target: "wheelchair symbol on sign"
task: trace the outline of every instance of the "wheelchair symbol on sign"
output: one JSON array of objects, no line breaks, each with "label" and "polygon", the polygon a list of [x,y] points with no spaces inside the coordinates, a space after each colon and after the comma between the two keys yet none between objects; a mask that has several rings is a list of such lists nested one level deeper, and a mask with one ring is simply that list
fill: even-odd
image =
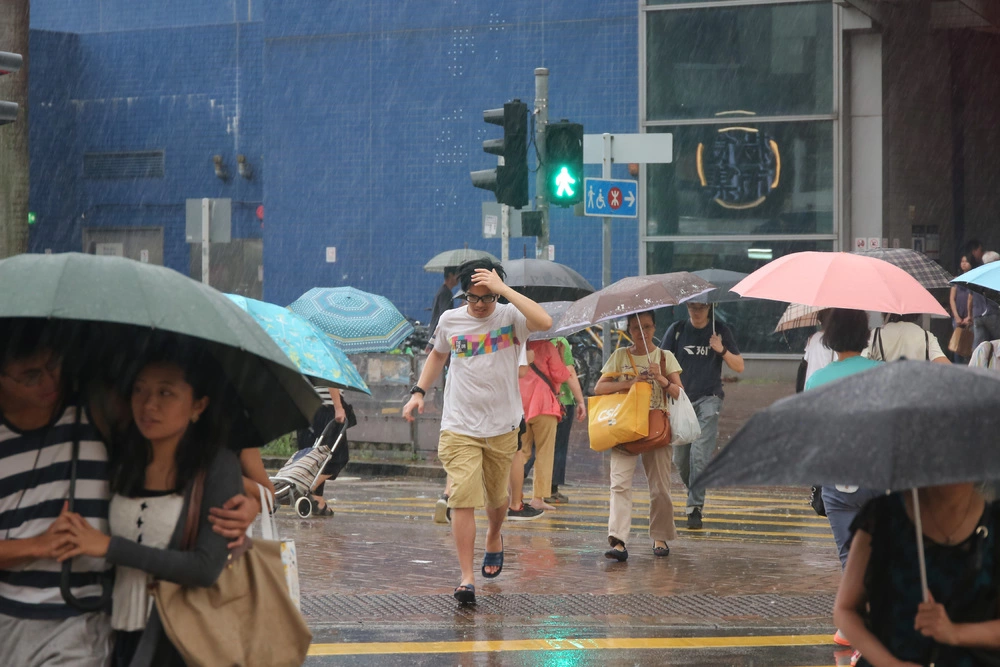
[{"label": "wheelchair symbol on sign", "polygon": [[602,191],[599,191],[596,202],[596,208],[601,209],[605,208],[606,204]]}]

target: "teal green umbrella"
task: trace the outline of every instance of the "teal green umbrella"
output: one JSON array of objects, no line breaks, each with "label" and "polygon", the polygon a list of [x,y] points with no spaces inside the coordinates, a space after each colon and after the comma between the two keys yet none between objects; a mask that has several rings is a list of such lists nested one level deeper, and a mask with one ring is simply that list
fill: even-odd
[{"label": "teal green umbrella", "polygon": [[384,352],[397,348],[415,329],[386,297],[362,291],[352,287],[312,288],[290,305],[289,309],[303,317],[326,334],[346,353]]},{"label": "teal green umbrella", "polygon": [[370,394],[368,387],[351,361],[325,334],[317,330],[307,320],[285,308],[265,302],[233,294],[226,294],[227,297],[251,315],[254,319],[300,370],[318,386],[330,386],[341,389],[351,389]]},{"label": "teal green umbrella", "polygon": [[[0,318],[52,318],[60,320],[108,324],[110,330],[121,330],[116,325],[127,325],[133,339],[143,331],[168,332],[202,340],[220,363],[260,435],[266,442],[308,424],[321,403],[314,389],[294,364],[251,316],[218,291],[170,269],[121,258],[72,253],[58,254],[24,254],[0,260]],[[109,336],[103,338],[110,347],[121,339]],[[99,326],[96,344],[102,343]]]}]

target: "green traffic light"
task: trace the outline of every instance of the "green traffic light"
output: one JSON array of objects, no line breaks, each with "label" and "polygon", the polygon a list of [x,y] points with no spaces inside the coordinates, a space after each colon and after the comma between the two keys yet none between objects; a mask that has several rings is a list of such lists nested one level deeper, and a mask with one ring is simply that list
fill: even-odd
[{"label": "green traffic light", "polygon": [[557,188],[555,196],[559,198],[566,197],[572,197],[576,194],[572,186],[576,185],[578,180],[574,179],[567,166],[562,166],[555,178],[554,182]]},{"label": "green traffic light", "polygon": [[33,212],[29,212],[27,217],[27,221],[29,225],[31,225],[35,224],[36,220],[36,214]]}]

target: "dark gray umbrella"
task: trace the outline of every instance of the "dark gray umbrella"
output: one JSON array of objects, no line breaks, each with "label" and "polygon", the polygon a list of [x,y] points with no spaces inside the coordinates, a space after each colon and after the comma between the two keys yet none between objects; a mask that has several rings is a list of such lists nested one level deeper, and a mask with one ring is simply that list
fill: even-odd
[{"label": "dark gray umbrella", "polygon": [[692,272],[695,275],[714,285],[715,289],[697,299],[706,303],[715,303],[734,302],[743,299],[740,295],[729,290],[750,274],[713,268],[709,268]]},{"label": "dark gray umbrella", "polygon": [[925,600],[927,589],[917,488],[1000,478],[1000,460],[995,447],[995,438],[1000,429],[1000,377],[993,371],[919,361],[896,361],[787,398],[754,415],[694,482],[696,487],[750,485],[787,485],[791,484],[854,485],[886,491],[912,489],[920,568]]},{"label": "dark gray umbrella", "polygon": [[506,273],[505,283],[521,293],[538,302],[559,301],[574,301],[592,293],[596,290],[583,276],[569,266],[551,261],[538,259],[516,259],[503,262],[503,266]]},{"label": "dark gray umbrella", "polygon": [[701,486],[828,484],[855,485],[876,489],[896,490],[1000,478],[1000,458],[993,443],[1000,430],[1000,373],[921,361],[896,361],[782,400],[752,416],[695,482]]}]

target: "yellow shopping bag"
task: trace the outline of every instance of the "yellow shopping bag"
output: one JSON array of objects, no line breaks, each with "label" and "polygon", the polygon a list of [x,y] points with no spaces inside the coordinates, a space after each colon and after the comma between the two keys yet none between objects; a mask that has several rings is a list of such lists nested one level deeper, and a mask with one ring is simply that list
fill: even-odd
[{"label": "yellow shopping bag", "polygon": [[649,420],[649,410],[652,388],[648,382],[637,382],[632,386],[627,394],[614,394],[589,397],[588,402],[589,423],[588,427],[591,450],[603,451],[620,444],[640,439],[648,436]]}]

